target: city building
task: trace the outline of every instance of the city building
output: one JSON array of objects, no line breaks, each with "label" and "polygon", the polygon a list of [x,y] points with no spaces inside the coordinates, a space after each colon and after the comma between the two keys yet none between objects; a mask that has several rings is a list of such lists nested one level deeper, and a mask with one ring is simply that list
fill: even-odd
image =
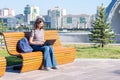
[{"label": "city building", "polygon": [[[24,14],[17,14],[15,17],[15,13],[14,10],[6,8],[1,9],[0,12],[1,19],[4,19],[4,22],[8,24],[5,26],[13,26],[14,24],[14,28],[16,25],[31,26],[32,26],[37,17],[42,17],[45,21],[45,27],[48,29],[86,29],[91,28],[92,21],[94,20],[94,17],[86,14],[72,15],[74,14],[67,14],[66,9],[65,9],[58,7],[54,7],[53,9],[49,9],[47,15],[40,16],[40,12],[39,7],[35,6],[26,5],[26,7],[24,9]],[[13,21],[16,20],[14,23],[12,21]],[[12,18],[14,17],[15,19]],[[11,20],[11,23],[10,21]]]},{"label": "city building", "polygon": [[4,22],[4,26],[9,27],[14,27],[14,29],[17,25],[18,19],[17,19],[14,17],[0,17],[0,22],[4,21],[2,22]]},{"label": "city building", "polygon": [[47,29],[51,29],[51,17],[47,15],[44,15],[42,16],[45,22],[45,26]]},{"label": "city building", "polygon": [[25,22],[28,24],[30,24],[30,21],[35,21],[36,18],[40,16],[39,9],[40,8],[36,6],[32,6],[28,5],[24,8],[25,20]]},{"label": "city building", "polygon": [[90,16],[86,14],[74,15],[68,14],[70,15],[67,15],[63,16],[63,24],[62,28],[71,29],[86,29],[90,28]]},{"label": "city building", "polygon": [[91,29],[94,21],[95,21],[96,15],[97,14],[92,14],[90,17],[90,27]]},{"label": "city building", "polygon": [[25,17],[23,14],[18,14],[14,17],[18,19],[18,24],[23,25],[24,25]]},{"label": "city building", "polygon": [[57,29],[62,28],[62,16],[65,15],[66,15],[66,10],[64,9],[58,8],[60,7],[56,7],[52,9],[50,9],[48,10],[48,14],[49,22],[51,22],[51,28]]},{"label": "city building", "polygon": [[50,25],[50,28],[59,29],[86,29],[91,28],[90,23],[91,18],[90,15],[85,14],[75,15],[66,14],[66,9],[62,9],[58,7],[54,7],[56,8],[50,9],[48,11],[48,15],[43,17],[45,18],[45,20],[50,23],[51,27]]},{"label": "city building", "polygon": [[13,9],[5,8],[1,9],[0,10],[0,17],[4,17],[15,16],[15,13]]}]

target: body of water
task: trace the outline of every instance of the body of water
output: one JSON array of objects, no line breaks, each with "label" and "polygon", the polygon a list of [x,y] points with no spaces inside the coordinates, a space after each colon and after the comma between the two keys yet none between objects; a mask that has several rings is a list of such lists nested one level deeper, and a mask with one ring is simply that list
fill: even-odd
[{"label": "body of water", "polygon": [[[64,43],[93,43],[89,40],[89,36],[90,32],[59,32],[60,40]],[[113,43],[120,43],[120,34],[116,34],[115,37],[115,42]]]},{"label": "body of water", "polygon": [[74,43],[91,43],[89,39],[88,33],[89,34],[91,33],[87,32],[67,32],[65,33],[59,32],[60,40],[64,43],[71,43],[69,42]]}]

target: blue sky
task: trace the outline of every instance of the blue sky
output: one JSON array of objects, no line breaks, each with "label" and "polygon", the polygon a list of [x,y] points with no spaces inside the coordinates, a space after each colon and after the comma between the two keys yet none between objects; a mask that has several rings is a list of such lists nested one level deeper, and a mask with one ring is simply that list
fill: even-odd
[{"label": "blue sky", "polygon": [[40,9],[40,14],[47,14],[47,10],[50,9],[52,9],[56,6],[60,6],[58,7],[63,8],[67,10],[67,14],[85,14],[83,13],[88,14],[95,14],[96,12],[97,7],[96,9],[96,7],[101,5],[102,3],[107,6],[112,1],[110,0],[0,0],[0,8],[10,8],[15,10],[15,14],[19,14],[21,13],[23,14],[24,7],[28,4],[31,5],[35,5],[39,7]]}]

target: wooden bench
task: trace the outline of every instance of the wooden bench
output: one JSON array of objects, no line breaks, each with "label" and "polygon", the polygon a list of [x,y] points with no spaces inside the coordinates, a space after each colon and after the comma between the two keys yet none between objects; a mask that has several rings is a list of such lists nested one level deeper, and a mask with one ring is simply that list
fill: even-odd
[{"label": "wooden bench", "polygon": [[[20,71],[21,72],[23,72],[33,70],[40,69],[43,65],[43,59],[42,52],[38,51],[39,52],[22,53],[20,53],[18,52],[16,47],[17,45],[18,40],[19,40],[24,37],[28,37],[27,38],[30,36],[30,32],[3,32],[3,34],[7,50],[10,55],[17,56],[21,57],[22,61],[22,67]],[[74,61],[76,55],[76,51],[75,48],[66,48],[61,45],[60,39],[57,31],[55,30],[46,30],[45,33],[45,40],[50,39],[56,39],[56,41],[53,46],[54,47],[55,57],[58,64],[64,64],[69,63]]]},{"label": "wooden bench", "polygon": [[6,61],[5,57],[0,57],[0,77],[3,76],[6,70]]}]

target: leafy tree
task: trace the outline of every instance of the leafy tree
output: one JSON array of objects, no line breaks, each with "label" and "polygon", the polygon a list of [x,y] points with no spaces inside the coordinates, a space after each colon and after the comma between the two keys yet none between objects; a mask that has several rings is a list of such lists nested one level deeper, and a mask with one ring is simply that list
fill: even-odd
[{"label": "leafy tree", "polygon": [[[6,30],[6,26],[5,28],[4,23],[2,19],[0,22],[0,32],[5,32]],[[4,43],[3,40],[3,35],[0,34],[0,44]]]},{"label": "leafy tree", "polygon": [[109,24],[106,20],[105,8],[102,4],[102,6],[100,6],[98,13],[94,22],[93,23],[92,27],[93,27],[90,32],[91,32],[90,36],[89,34],[90,40],[91,41],[95,43],[99,45],[98,46],[103,48],[106,44],[114,42],[114,36],[115,38],[114,33],[110,28],[110,22]]},{"label": "leafy tree", "polygon": [[22,31],[23,30],[23,26],[20,25],[18,28],[19,31]]},{"label": "leafy tree", "polygon": [[5,28],[4,23],[2,19],[0,22],[0,32],[5,32],[6,30],[6,26]]}]

